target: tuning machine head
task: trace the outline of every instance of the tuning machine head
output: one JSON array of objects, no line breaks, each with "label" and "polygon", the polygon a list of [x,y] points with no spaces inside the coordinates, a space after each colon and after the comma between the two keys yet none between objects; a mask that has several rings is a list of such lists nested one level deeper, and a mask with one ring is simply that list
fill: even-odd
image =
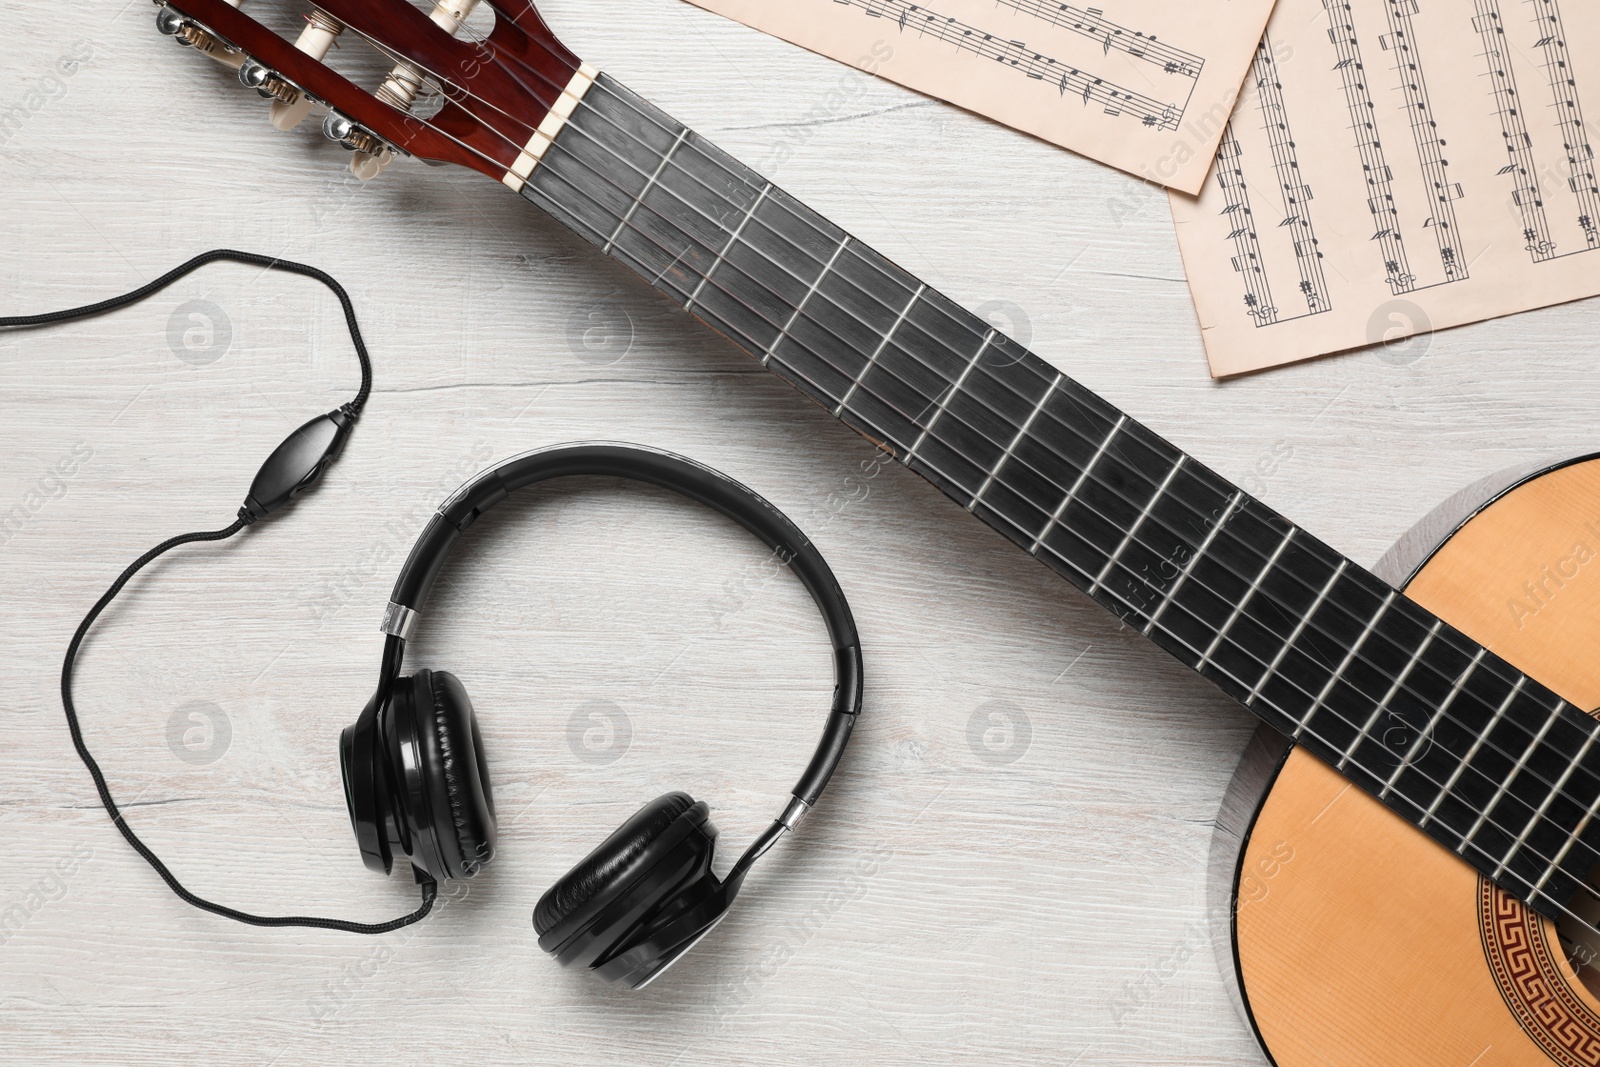
[{"label": "tuning machine head", "polygon": [[[460,165],[503,183],[525,156],[530,132],[560,104],[562,86],[581,73],[581,60],[551,33],[531,2],[467,0],[367,0],[295,0],[307,13],[297,40],[253,17],[245,0],[156,0],[158,28],[164,33],[239,70],[244,84],[269,96],[272,125],[287,130],[325,109],[336,113],[326,131],[351,150],[351,169],[362,178],[374,176],[388,160],[403,154],[427,162]],[[336,39],[380,54],[387,75],[368,91],[341,69],[354,64],[327,62]],[[473,23],[474,6],[487,15],[486,26]]]},{"label": "tuning machine head", "polygon": [[[295,49],[314,60],[321,62],[344,29],[344,24],[320,9],[314,8],[306,17],[306,25],[295,42]],[[269,120],[275,128],[285,131],[295,128],[309,115],[314,101],[300,91],[291,99],[277,98],[272,103]]]},{"label": "tuning machine head", "polygon": [[[306,117],[313,105],[313,100],[290,81],[238,48],[224,41],[183,13],[162,2],[156,12],[156,27],[158,31],[237,70],[240,83],[272,101],[271,122],[276,128],[290,130]],[[308,26],[296,43],[302,52],[319,61],[325,56],[329,46],[342,29],[342,25],[318,9],[314,9],[307,18]],[[232,7],[239,7],[243,0],[225,0]]]},{"label": "tuning machine head", "polygon": [[[374,94],[377,98],[403,114],[410,114],[426,84],[425,74],[411,63],[398,60]],[[357,131],[378,145],[376,150],[352,144],[347,137],[333,135],[325,122],[324,130],[330,137],[356,149],[351,161],[351,172],[364,180],[374,177],[394,159],[394,153],[381,145],[368,131]],[[454,36],[478,4],[480,0],[437,0],[428,18],[447,34]]]},{"label": "tuning machine head", "polygon": [[374,177],[394,158],[394,152],[377,136],[336,110],[330,110],[324,118],[322,129],[325,136],[355,153],[351,161],[351,172],[364,181]]},{"label": "tuning machine head", "polygon": [[247,57],[242,51],[224,42],[186,16],[163,3],[156,11],[156,27],[158,32],[176,39],[179,43],[190,47],[229,67],[238,68]]},{"label": "tuning machine head", "polygon": [[349,149],[359,151],[376,150],[382,146],[377,138],[343,114],[331,109],[324,118],[322,129],[325,136]]},{"label": "tuning machine head", "polygon": [[297,88],[260,62],[252,58],[245,58],[238,68],[238,81],[247,88],[253,88],[264,98],[291,105],[302,99],[302,95]]}]

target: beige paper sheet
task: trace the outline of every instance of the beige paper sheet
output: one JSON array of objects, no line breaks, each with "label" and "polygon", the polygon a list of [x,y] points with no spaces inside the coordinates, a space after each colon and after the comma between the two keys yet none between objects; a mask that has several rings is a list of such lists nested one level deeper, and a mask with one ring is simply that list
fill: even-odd
[{"label": "beige paper sheet", "polygon": [[1192,193],[1199,191],[1274,0],[1079,0],[1085,7],[1052,0],[930,0],[932,6],[897,0],[689,0],[696,4],[798,45],[955,104],[1162,185]]},{"label": "beige paper sheet", "polygon": [[[1198,198],[1171,195],[1172,213],[1213,376],[1235,374],[1600,293],[1600,187],[1585,114],[1600,120],[1600,4],[1586,0],[1279,0],[1219,149],[1215,169]],[[1415,340],[1399,351],[1422,351]]]}]

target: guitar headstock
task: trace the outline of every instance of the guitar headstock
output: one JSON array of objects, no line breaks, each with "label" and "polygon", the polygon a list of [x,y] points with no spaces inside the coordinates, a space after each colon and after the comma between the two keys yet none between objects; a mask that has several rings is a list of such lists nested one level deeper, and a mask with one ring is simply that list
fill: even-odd
[{"label": "guitar headstock", "polygon": [[[529,0],[481,0],[494,21],[487,33],[468,23],[480,0],[437,0],[429,12],[403,0],[158,0],[157,29],[239,71],[239,81],[271,100],[271,122],[280,129],[291,129],[319,107],[325,109],[323,133],[353,150],[352,171],[364,178],[373,177],[397,154],[466,166],[518,189],[596,74],[553,36]],[[356,53],[367,51],[368,68],[389,71],[370,91],[334,67],[335,50],[344,69],[358,64]],[[287,14],[304,18],[304,27],[293,42],[267,25],[268,15],[281,22]],[[260,21],[240,5],[270,7]]]}]

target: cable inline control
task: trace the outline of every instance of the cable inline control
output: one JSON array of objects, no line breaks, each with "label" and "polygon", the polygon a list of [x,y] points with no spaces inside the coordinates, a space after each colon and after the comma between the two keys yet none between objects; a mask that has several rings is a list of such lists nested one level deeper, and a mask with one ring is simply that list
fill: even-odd
[{"label": "cable inline control", "polygon": [[132,578],[150,562],[182,544],[225,540],[281,509],[315,485],[340,452],[371,391],[371,363],[348,293],[332,276],[312,266],[247,252],[220,248],[200,254],[134,291],[89,305],[35,315],[0,317],[0,329],[36,327],[90,317],[137,303],[208,263],[224,260],[302,275],[324,284],[339,300],[360,367],[361,381],[357,394],[345,404],[300,426],[275,448],[256,474],[234,522],[217,530],[182,533],[158,544],[132,562],[91,607],[78,626],[65,653],[60,684],[63,707],[74,748],[91,775],[104,808],[121,835],[143,857],[179,898],[199,909],[251,925],[270,927],[302,926],[378,935],[415,923],[431,912],[437,893],[435,880],[419,869],[416,874],[422,897],[420,907],[405,916],[378,924],[305,916],[259,916],[210,901],[188,890],[128,824],[84,739],[72,693],[73,673],[80,648],[93,624]]}]

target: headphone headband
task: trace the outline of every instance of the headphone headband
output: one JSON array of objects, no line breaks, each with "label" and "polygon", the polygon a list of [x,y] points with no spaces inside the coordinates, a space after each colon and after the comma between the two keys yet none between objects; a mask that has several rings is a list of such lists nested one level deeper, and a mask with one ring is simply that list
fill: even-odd
[{"label": "headphone headband", "polygon": [[477,518],[520,489],[556,478],[582,475],[621,477],[670,489],[713,508],[755,534],[795,573],[820,609],[833,646],[835,686],[830,714],[818,747],[792,793],[801,806],[791,804],[778,823],[790,830],[819,796],[839,762],[861,706],[864,688],[858,632],[838,582],[818,550],[788,517],[747,486],[700,463],[669,452],[628,443],[597,441],[550,446],[516,455],[480,473],[450,495],[425,527],[397,578],[381,629],[389,635],[379,687],[379,705],[398,676],[405,645],[432,587],[458,538]]}]

